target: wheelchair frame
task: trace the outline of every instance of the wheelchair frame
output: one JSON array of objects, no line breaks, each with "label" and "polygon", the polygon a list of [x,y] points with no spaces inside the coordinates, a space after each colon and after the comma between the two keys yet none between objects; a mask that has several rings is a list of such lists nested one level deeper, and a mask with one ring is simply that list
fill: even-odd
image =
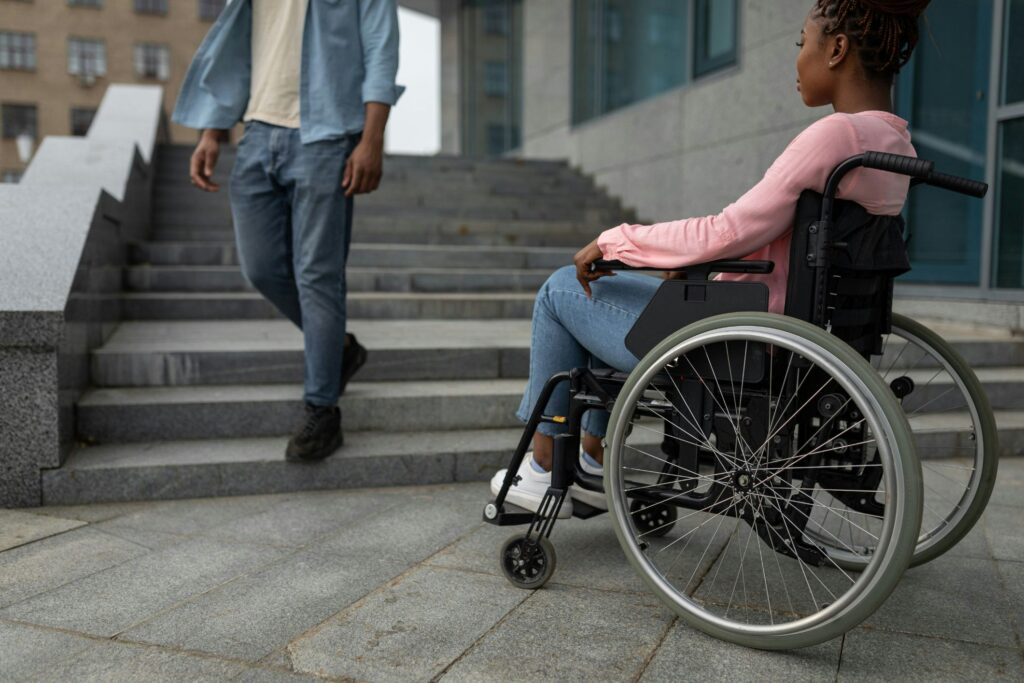
[{"label": "wheelchair frame", "polygon": [[[604,492],[604,478],[583,472],[578,460],[583,416],[589,410],[612,411],[630,373],[579,368],[554,375],[546,382],[514,453],[498,494],[484,509],[484,521],[500,526],[529,525],[524,535],[511,539],[502,550],[503,569],[511,582],[525,588],[540,588],[554,570],[554,551],[548,540],[570,487],[575,485],[594,492]],[[986,184],[934,172],[933,162],[883,153],[870,152],[847,159],[831,172],[822,195],[818,219],[807,226],[806,235],[794,235],[794,255],[803,256],[813,275],[810,300],[801,317],[816,327],[831,331],[830,317],[836,314],[830,303],[833,256],[838,247],[846,246],[834,240],[836,196],[842,177],[857,167],[871,168],[913,177],[913,185],[924,183],[981,198],[987,191]],[[774,537],[766,519],[758,521],[753,511],[714,501],[710,507],[706,504],[716,489],[699,499],[656,489],[668,476],[671,465],[667,455],[655,486],[639,494],[634,493],[631,499],[649,507],[660,506],[670,512],[667,528],[674,524],[677,507],[689,508],[710,514],[734,516],[749,523],[768,547],[807,565],[819,566],[825,562],[822,550],[811,544]],[[565,424],[567,432],[554,437],[552,481],[536,513],[506,507],[506,498],[539,424]],[[775,264],[766,261],[724,260],[673,269],[632,268],[620,262],[598,261],[592,266],[596,270],[622,269],[685,272],[686,282],[706,282],[712,273],[769,273]],[[715,409],[705,410],[708,397],[699,377],[676,387],[680,401],[707,423],[714,420]],[[879,333],[889,333],[891,324],[892,276],[881,278],[882,289],[861,287],[880,299],[884,315],[877,328]],[[566,416],[546,415],[543,411],[555,390],[568,381],[571,405]],[[574,500],[573,516],[586,519],[606,512]],[[771,642],[748,638],[738,642],[757,647],[779,647]],[[846,493],[851,509],[872,504]],[[741,471],[731,483],[717,486],[746,488]],[[875,352],[869,346],[857,350],[863,358]],[[812,636],[795,646],[821,642]],[[720,631],[705,629],[720,637],[731,637]],[[698,448],[692,445],[694,458],[698,458]]]}]

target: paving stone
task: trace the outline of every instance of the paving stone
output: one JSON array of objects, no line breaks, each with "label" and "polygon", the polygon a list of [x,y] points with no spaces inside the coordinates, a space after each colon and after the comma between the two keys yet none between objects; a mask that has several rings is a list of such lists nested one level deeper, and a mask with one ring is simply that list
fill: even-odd
[{"label": "paving stone", "polygon": [[1001,581],[1001,588],[1006,591],[1007,599],[1013,611],[1014,622],[1019,642],[1024,643],[1024,563],[1018,562],[997,562],[997,567]]},{"label": "paving stone", "polygon": [[673,617],[651,596],[589,590],[550,584],[543,589],[535,592],[456,663],[441,680],[446,681],[528,681],[545,680],[597,682],[630,680],[638,675],[661,639]]},{"label": "paving stone", "polygon": [[317,541],[315,548],[320,552],[344,557],[354,555],[366,557],[370,561],[386,558],[400,559],[408,566],[426,559],[482,523],[480,516],[484,494],[480,485],[471,489],[467,487],[440,487],[409,490],[402,504],[365,517],[357,524],[347,527],[336,534],[325,536]]},{"label": "paving stone", "polygon": [[255,678],[265,672],[238,663],[184,653],[168,651],[146,646],[94,641],[76,655],[48,668],[37,680],[58,682],[71,681],[78,683],[105,683],[145,681],[181,682],[239,680],[267,680]]},{"label": "paving stone", "polygon": [[1024,458],[1001,458],[996,483],[990,500],[990,504],[1020,507],[1024,507]]},{"label": "paving stone", "polygon": [[145,555],[5,608],[0,615],[15,619],[109,637],[181,601],[209,590],[242,574],[251,572],[283,555],[283,551],[264,546],[260,547],[221,543],[207,539],[195,539]]},{"label": "paving stone", "polygon": [[122,634],[120,638],[255,662],[284,646],[296,635],[316,625],[378,587],[382,581],[405,570],[408,565],[395,558],[355,554],[345,557],[307,550],[215,589]]},{"label": "paving stone", "polygon": [[943,556],[925,565],[913,569],[904,574],[897,587],[878,611],[866,620],[865,625],[883,629],[985,644],[1011,647],[1016,645],[1012,615],[1013,602],[1002,590],[992,590],[1000,584],[995,562],[990,560],[949,556]]},{"label": "paving stone", "polygon": [[764,683],[775,681],[790,683],[832,680],[839,666],[841,639],[805,649],[783,652],[755,650],[717,640],[677,620],[640,678],[643,683],[673,682],[682,679],[696,681],[757,681]]},{"label": "paving stone", "polygon": [[287,497],[283,495],[263,495],[222,498],[194,499],[175,500],[136,506],[132,510],[109,521],[103,528],[123,527],[182,535],[193,535],[242,517],[253,516],[282,503]]},{"label": "paving stone", "polygon": [[238,518],[199,533],[205,536],[223,541],[271,545],[285,547],[303,547],[318,538],[371,513],[381,513],[400,502],[401,498],[393,493],[368,493],[356,492],[345,495],[334,492],[316,492],[300,498],[285,499],[263,512]]},{"label": "paving stone", "polygon": [[106,521],[119,516],[144,509],[152,503],[146,501],[142,502],[95,503],[84,505],[47,505],[33,511],[39,514],[78,520],[90,523]]},{"label": "paving stone", "polygon": [[891,681],[931,683],[973,681],[1019,681],[1024,679],[1020,653],[1013,649],[981,645],[966,645],[961,642],[904,634],[858,629],[846,635],[839,674],[836,680],[840,682],[877,681]]},{"label": "paving stone", "polygon": [[378,681],[428,681],[441,672],[529,594],[512,588],[496,577],[432,567],[420,567],[324,623],[311,634],[289,645],[288,650],[296,670],[322,675]]},{"label": "paving stone", "polygon": [[0,553],[0,607],[4,607],[138,557],[146,553],[146,549],[142,546],[107,535],[90,528],[82,528],[11,550]]},{"label": "paving stone", "polygon": [[986,510],[984,517],[985,534],[994,557],[999,560],[1024,561],[1024,512],[1021,508],[990,503]]},{"label": "paving stone", "polygon": [[43,681],[54,666],[62,661],[75,656],[92,645],[94,641],[69,634],[42,629],[35,627],[0,621],[0,681]]},{"label": "paving stone", "polygon": [[90,526],[94,529],[123,540],[133,543],[150,550],[154,550],[179,543],[191,538],[191,536],[147,529],[143,529],[120,525],[115,522],[101,522]]},{"label": "paving stone", "polygon": [[0,509],[0,552],[82,526],[85,522],[72,519],[65,519],[53,516],[47,516],[14,510]]}]

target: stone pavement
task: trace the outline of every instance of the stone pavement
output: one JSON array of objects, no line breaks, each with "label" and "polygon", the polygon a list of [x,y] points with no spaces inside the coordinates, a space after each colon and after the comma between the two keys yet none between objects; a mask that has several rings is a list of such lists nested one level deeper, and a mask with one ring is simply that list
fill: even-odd
[{"label": "stone pavement", "polygon": [[481,524],[480,512],[487,495],[486,484],[471,484],[47,508],[0,513],[0,681],[300,681],[304,680],[449,681],[922,680],[1024,680],[1024,459],[1004,459],[992,502],[977,529],[946,557],[908,573],[888,603],[862,627],[826,645],[790,653],[758,652],[716,641],[681,624],[646,591],[623,558],[607,518],[559,523],[553,535],[560,567],[546,588],[529,593],[512,587],[500,576],[496,560],[498,544],[513,531]]}]

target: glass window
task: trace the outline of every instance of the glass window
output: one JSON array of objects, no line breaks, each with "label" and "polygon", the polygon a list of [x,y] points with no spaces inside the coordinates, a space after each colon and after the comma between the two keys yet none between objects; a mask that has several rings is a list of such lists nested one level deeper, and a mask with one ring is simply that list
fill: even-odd
[{"label": "glass window", "polygon": [[167,0],[134,0],[134,9],[136,13],[145,14],[167,14],[168,8]]},{"label": "glass window", "polygon": [[2,118],[2,135],[4,139],[13,139],[26,133],[33,138],[37,138],[37,109],[36,105],[16,104],[6,104],[0,105],[0,118]]},{"label": "glass window", "polygon": [[216,19],[225,6],[225,0],[198,0],[198,14],[200,19],[206,21],[212,21]]},{"label": "glass window", "polygon": [[996,224],[994,240],[993,277],[993,286],[1003,288],[1024,288],[1024,189],[1024,118],[1003,122],[1000,126],[997,165]]},{"label": "glass window", "polygon": [[70,127],[72,136],[82,136],[86,135],[97,110],[93,108],[81,108],[75,107],[70,110]]},{"label": "glass window", "polygon": [[463,0],[461,55],[463,91],[461,95],[462,129],[462,153],[468,156],[499,156],[520,146],[522,59],[522,4],[520,0]]},{"label": "glass window", "polygon": [[507,36],[509,31],[508,10],[506,6],[502,3],[488,5],[482,8],[483,13],[484,31],[487,35],[503,36]]},{"label": "glass window", "polygon": [[695,15],[694,76],[700,76],[736,62],[737,24],[737,6],[735,0],[695,0]]},{"label": "glass window", "polygon": [[[573,122],[581,122],[680,86],[695,78],[734,63],[736,59],[737,0],[574,0]],[[690,16],[695,18],[692,45],[690,34]]]},{"label": "glass window", "polygon": [[134,53],[134,65],[136,75],[141,78],[167,80],[170,74],[170,48],[166,45],[146,43],[135,44]]},{"label": "glass window", "polygon": [[1002,104],[1011,104],[1024,101],[1024,0],[1007,0],[1006,7],[1004,42],[1005,47],[1002,74]]},{"label": "glass window", "polygon": [[68,70],[69,74],[85,77],[102,76],[106,74],[106,56],[105,43],[101,40],[77,38],[68,38]]},{"label": "glass window", "polygon": [[1,171],[0,176],[0,183],[18,183],[22,176],[22,171],[11,169]]},{"label": "glass window", "polygon": [[36,66],[36,39],[33,33],[7,32],[0,32],[0,69],[23,70],[34,70]]},{"label": "glass window", "polygon": [[75,6],[101,8],[103,4],[103,0],[68,0],[68,6]]},{"label": "glass window", "polygon": [[505,97],[508,93],[508,64],[503,61],[489,61],[484,64],[483,78],[484,76],[484,91],[487,96],[494,97]]},{"label": "glass window", "polygon": [[[927,25],[921,27],[924,33],[911,61],[901,72],[898,87],[898,113],[910,122],[913,143],[919,157],[933,161],[941,172],[978,179],[985,179],[989,104],[989,84],[993,3],[988,0],[959,0],[932,4],[928,11]],[[981,243],[984,201],[923,185],[911,191],[906,205],[913,270],[904,277],[910,281],[950,284],[981,284]]]}]

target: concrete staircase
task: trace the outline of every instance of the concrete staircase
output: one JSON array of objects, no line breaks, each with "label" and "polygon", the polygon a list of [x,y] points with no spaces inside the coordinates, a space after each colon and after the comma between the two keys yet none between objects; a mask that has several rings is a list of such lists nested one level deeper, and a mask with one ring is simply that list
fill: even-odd
[{"label": "concrete staircase", "polygon": [[[469,161],[455,158],[389,158],[382,190],[358,201],[349,272],[350,328],[371,351],[370,359],[341,400],[347,439],[344,449],[323,463],[299,466],[282,460],[286,440],[301,417],[302,335],[248,287],[237,266],[226,194],[204,195],[188,186],[186,170],[190,148],[168,146],[160,149],[151,241],[133,245],[124,275],[124,322],[92,357],[92,387],[77,404],[78,447],[62,468],[43,472],[44,502],[51,504],[281,492],[310,489],[399,485],[484,479],[504,465],[522,430],[514,417],[528,369],[531,306],[536,288],[599,230],[634,217],[561,162]],[[1004,455],[1024,454],[1024,340],[1000,331],[934,324],[975,366],[997,411]],[[943,410],[942,387],[933,386],[935,411]],[[221,161],[225,173],[234,161],[230,152]]]},{"label": "concrete staircase", "polygon": [[[124,275],[123,313],[125,321],[92,356],[92,386],[76,405],[78,445],[63,467],[43,472],[44,501],[49,504],[279,492],[305,489],[428,483],[485,478],[503,463],[521,433],[514,415],[528,370],[530,317],[535,291],[553,269],[571,262],[572,254],[601,229],[634,217],[565,163],[389,157],[381,191],[358,199],[348,273],[350,328],[372,352],[342,401],[347,446],[324,463],[303,466],[283,462],[284,445],[302,416],[302,335],[249,286],[238,269],[226,189],[211,195],[198,192],[187,183],[188,147],[166,146],[159,151],[150,241],[132,245]],[[224,175],[235,161],[230,150],[219,161]]]}]

